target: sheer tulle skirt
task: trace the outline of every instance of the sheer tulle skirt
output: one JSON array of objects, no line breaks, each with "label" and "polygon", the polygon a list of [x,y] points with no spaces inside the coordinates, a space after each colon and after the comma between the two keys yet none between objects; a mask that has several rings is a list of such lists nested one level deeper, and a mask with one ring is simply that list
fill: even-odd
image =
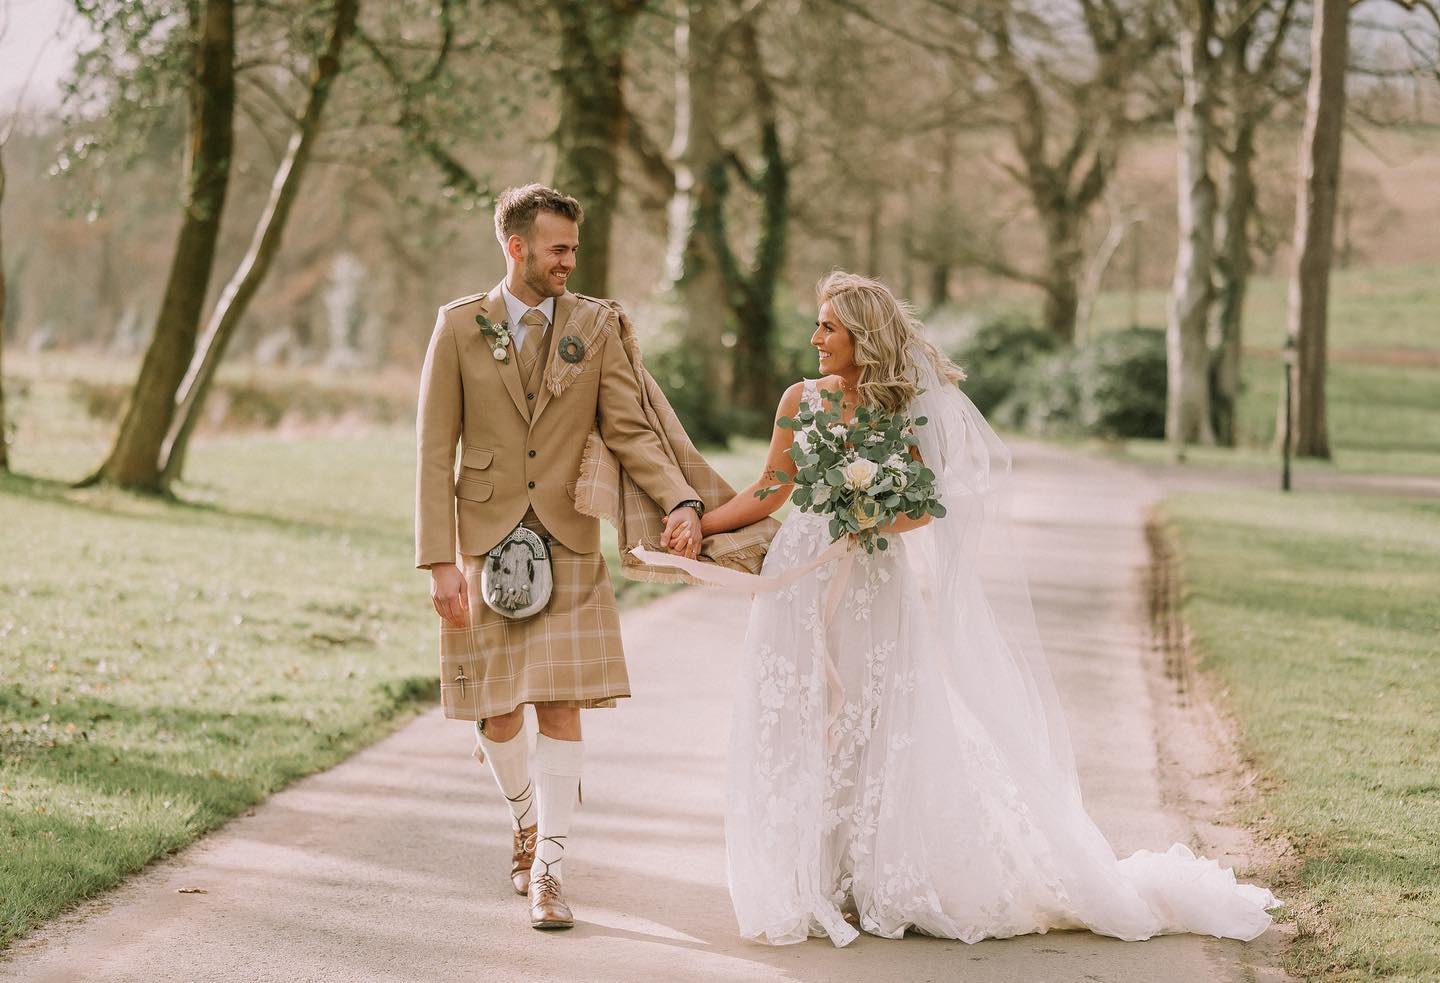
[{"label": "sheer tulle skirt", "polygon": [[[1006,636],[979,583],[946,583],[941,605],[922,573],[933,568],[924,530],[893,538],[890,551],[824,567],[780,593],[756,596],[747,633],[733,722],[726,827],[729,884],[741,935],[777,945],[823,935],[842,946],[858,936],[844,914],[853,910],[865,932],[897,939],[908,929],[967,942],[1078,927],[1129,941],[1180,931],[1251,940],[1266,929],[1277,901],[1268,890],[1237,883],[1232,873],[1176,844],[1163,854],[1144,850],[1120,861],[1084,809],[1069,755],[1047,745],[1043,704],[1035,682],[1007,651]],[[796,512],[786,520],[764,564],[767,575],[804,562],[829,546],[824,519]],[[833,577],[842,578],[840,604],[827,622],[826,604]]]}]

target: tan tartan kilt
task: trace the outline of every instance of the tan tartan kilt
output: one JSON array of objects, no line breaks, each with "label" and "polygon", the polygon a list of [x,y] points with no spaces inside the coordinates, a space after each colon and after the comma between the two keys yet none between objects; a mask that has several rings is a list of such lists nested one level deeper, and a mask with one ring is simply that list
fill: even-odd
[{"label": "tan tartan kilt", "polygon": [[468,586],[470,627],[457,629],[442,621],[440,631],[441,698],[445,717],[476,721],[510,712],[524,703],[583,708],[614,707],[616,698],[630,695],[615,597],[602,553],[575,553],[548,535],[531,512],[523,523],[545,537],[551,552],[554,585],[550,601],[540,613],[523,620],[508,619],[491,610],[480,598],[480,575],[484,556],[463,555],[463,567]]}]

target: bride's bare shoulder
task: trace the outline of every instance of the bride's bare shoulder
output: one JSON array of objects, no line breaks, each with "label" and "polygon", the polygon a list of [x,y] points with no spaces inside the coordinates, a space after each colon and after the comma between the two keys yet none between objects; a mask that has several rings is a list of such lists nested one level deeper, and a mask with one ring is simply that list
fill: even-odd
[{"label": "bride's bare shoulder", "polygon": [[790,385],[781,396],[777,410],[777,417],[794,416],[798,411],[804,397],[805,388],[809,380],[802,379]]}]

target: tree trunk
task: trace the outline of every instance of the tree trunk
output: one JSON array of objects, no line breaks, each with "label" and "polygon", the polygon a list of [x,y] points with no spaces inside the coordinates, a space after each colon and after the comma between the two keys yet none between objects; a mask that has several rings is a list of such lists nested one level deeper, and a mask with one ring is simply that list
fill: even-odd
[{"label": "tree trunk", "polygon": [[[1339,181],[1345,105],[1345,79],[1348,56],[1349,0],[1317,0],[1312,27],[1311,73],[1307,97],[1307,111],[1302,140],[1294,245],[1295,261],[1289,289],[1288,332],[1296,347],[1297,380],[1292,393],[1293,451],[1299,457],[1329,458],[1330,452],[1326,423],[1325,389],[1328,292]],[[1285,406],[1279,408],[1282,422]]]},{"label": "tree trunk", "polygon": [[165,450],[161,483],[167,491],[181,476],[188,446],[219,364],[235,330],[265,278],[282,242],[285,228],[315,144],[321,131],[324,110],[333,83],[340,71],[342,50],[355,28],[359,0],[336,0],[331,28],[325,49],[316,60],[311,74],[308,100],[286,153],[272,181],[271,194],[253,234],[250,247],[224,291],[211,316],[200,349],[191,364],[181,388],[178,411]]},{"label": "tree trunk", "polygon": [[1218,247],[1215,262],[1218,280],[1217,301],[1211,328],[1211,411],[1216,442],[1226,446],[1237,444],[1236,421],[1241,386],[1243,310],[1251,267],[1249,225],[1255,208],[1256,194],[1253,174],[1255,121],[1247,118],[1237,124],[1233,149],[1228,155],[1227,177],[1219,214]]},{"label": "tree trunk", "polygon": [[[913,217],[907,216],[900,232],[900,297],[911,298],[915,296],[914,270],[917,258],[914,240]],[[911,211],[913,216],[913,207]]]},{"label": "tree trunk", "polygon": [[[686,347],[698,366],[692,382],[700,387],[700,405],[720,406],[720,394],[726,390],[724,336],[727,330],[727,298],[720,262],[714,247],[716,228],[724,238],[724,219],[713,176],[724,167],[718,136],[716,76],[714,70],[718,29],[716,4],[701,0],[679,0],[674,40],[677,57],[675,131],[670,154],[675,163],[675,188],[670,202],[666,273],[681,308]],[[717,421],[717,433],[703,436],[710,439],[724,439],[723,421]]]},{"label": "tree trunk", "polygon": [[1212,139],[1213,59],[1207,49],[1213,35],[1213,10],[1207,0],[1197,0],[1194,22],[1187,25],[1181,37],[1181,60],[1185,92],[1176,116],[1178,152],[1178,250],[1167,318],[1167,393],[1166,438],[1179,448],[1192,443],[1214,444],[1208,403],[1209,370],[1206,336],[1213,293],[1212,275],[1216,192],[1209,173],[1208,158]]},{"label": "tree trunk", "polygon": [[175,411],[175,395],[191,359],[210,276],[227,189],[232,155],[235,96],[235,45],[233,0],[208,0],[191,8],[191,30],[197,37],[189,89],[188,172],[183,217],[154,333],[112,451],[91,481],[101,480],[136,490],[162,491],[159,454]]},{"label": "tree trunk", "polygon": [[584,251],[569,282],[573,291],[606,296],[609,274],[612,224],[620,193],[619,169],[626,117],[622,88],[624,52],[633,19],[645,4],[628,0],[560,0],[555,4],[563,39],[559,71],[560,111],[555,136],[557,159],[553,184],[557,189],[579,199],[585,211]]},{"label": "tree trunk", "polygon": [[1082,253],[1077,225],[1080,218],[1063,206],[1042,214],[1045,225],[1046,255],[1045,260],[1043,321],[1045,328],[1067,343],[1074,342],[1079,301],[1079,281]]},{"label": "tree trunk", "polygon": [[[956,150],[956,128],[952,126],[942,127],[937,194],[936,218],[947,223],[951,216]],[[949,229],[934,229],[938,257],[930,271],[930,310],[938,310],[950,300],[951,265],[946,255],[949,249],[944,237],[949,234]]]},{"label": "tree trunk", "polygon": [[[4,260],[3,255],[3,237],[0,237],[0,474],[8,474],[10,470],[8,455],[8,433],[4,401],[3,352],[7,329],[6,310],[7,299]],[[0,211],[3,211],[3,206],[6,183],[6,175],[3,158],[4,142],[0,140]]]},{"label": "tree trunk", "polygon": [[745,20],[740,29],[742,61],[755,89],[755,110],[761,125],[763,169],[754,182],[761,197],[760,227],[751,269],[742,275],[724,239],[716,243],[717,251],[721,252],[738,329],[733,392],[736,404],[768,421],[779,392],[774,353],[777,330],[774,303],[776,287],[784,270],[788,224],[789,169],[780,144],[778,111],[759,47],[759,39],[753,20]]},{"label": "tree trunk", "polygon": [[1105,274],[1135,219],[1126,214],[1112,214],[1109,228],[1103,241],[1088,265],[1082,281],[1075,317],[1075,340],[1081,343],[1091,336],[1093,308],[1102,286]]},{"label": "tree trunk", "polygon": [[878,279],[882,277],[882,224],[884,200],[879,189],[875,189],[872,194],[866,222],[866,275]]}]

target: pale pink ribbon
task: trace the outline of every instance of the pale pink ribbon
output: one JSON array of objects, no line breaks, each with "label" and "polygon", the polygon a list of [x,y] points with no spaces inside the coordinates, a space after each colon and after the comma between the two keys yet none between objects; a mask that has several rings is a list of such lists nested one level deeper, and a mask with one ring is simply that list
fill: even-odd
[{"label": "pale pink ribbon", "polygon": [[[826,596],[824,622],[827,630],[838,608],[854,562],[855,548],[847,536],[836,541],[815,559],[777,575],[750,574],[674,554],[650,550],[638,545],[629,549],[630,553],[645,564],[679,569],[704,584],[749,594],[770,593],[784,589],[821,566],[836,560],[841,561],[831,579]],[[843,684],[825,636],[824,640],[826,676],[831,707],[826,721],[827,747],[832,753],[835,749],[837,737],[834,726],[844,708]]]}]

